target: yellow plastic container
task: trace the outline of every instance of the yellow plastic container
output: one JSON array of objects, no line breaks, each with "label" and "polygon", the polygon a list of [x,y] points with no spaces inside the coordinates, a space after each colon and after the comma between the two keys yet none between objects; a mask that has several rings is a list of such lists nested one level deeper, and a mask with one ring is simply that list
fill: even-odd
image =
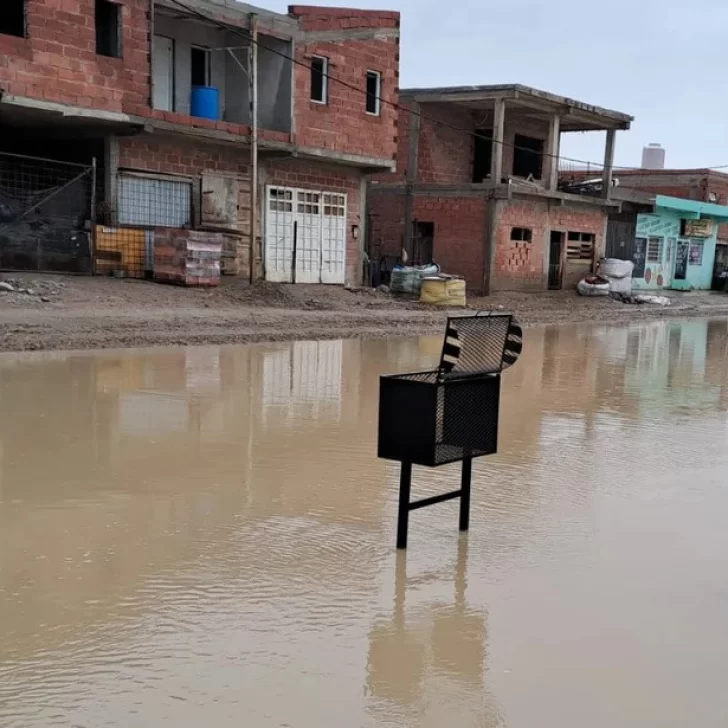
[{"label": "yellow plastic container", "polygon": [[420,298],[420,302],[429,305],[447,307],[464,307],[467,305],[466,296],[466,285],[464,279],[450,276],[425,277],[422,282]]}]

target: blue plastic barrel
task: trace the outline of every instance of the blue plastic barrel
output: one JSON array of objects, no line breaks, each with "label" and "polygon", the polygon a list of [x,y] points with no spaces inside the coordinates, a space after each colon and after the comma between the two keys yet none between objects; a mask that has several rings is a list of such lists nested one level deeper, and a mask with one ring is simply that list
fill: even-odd
[{"label": "blue plastic barrel", "polygon": [[192,116],[219,121],[220,117],[219,89],[214,87],[198,86],[194,86],[191,91],[190,112]]}]

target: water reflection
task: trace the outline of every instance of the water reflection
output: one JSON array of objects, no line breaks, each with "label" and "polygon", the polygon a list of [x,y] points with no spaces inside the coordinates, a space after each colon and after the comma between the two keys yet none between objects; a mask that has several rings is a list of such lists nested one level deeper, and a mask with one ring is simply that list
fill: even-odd
[{"label": "water reflection", "polygon": [[[271,346],[0,356],[0,723],[4,726],[105,725],[311,725],[562,725],[722,725],[728,706],[718,685],[727,644],[724,528],[718,517],[728,506],[724,482],[728,459],[728,327],[725,321],[658,322],[622,327],[596,326],[529,329],[524,357],[504,378],[500,455],[476,463],[471,541],[458,540],[456,507],[442,506],[412,515],[409,564],[393,555],[397,468],[374,459],[379,373],[425,368],[437,361],[440,339],[312,342]],[[447,469],[415,472],[418,498],[452,488],[459,473]],[[617,686],[621,710],[596,718],[594,706],[608,702],[603,675]],[[566,711],[563,685],[573,685]]]},{"label": "water reflection", "polygon": [[380,725],[389,720],[397,725],[440,726],[449,723],[456,714],[460,725],[490,727],[503,725],[497,710],[492,708],[485,681],[487,632],[485,610],[467,605],[467,537],[461,537],[458,544],[457,561],[437,571],[426,571],[407,578],[407,555],[401,552],[396,555],[394,606],[391,617],[375,621],[371,629],[367,669],[366,692],[372,698],[369,710]]}]

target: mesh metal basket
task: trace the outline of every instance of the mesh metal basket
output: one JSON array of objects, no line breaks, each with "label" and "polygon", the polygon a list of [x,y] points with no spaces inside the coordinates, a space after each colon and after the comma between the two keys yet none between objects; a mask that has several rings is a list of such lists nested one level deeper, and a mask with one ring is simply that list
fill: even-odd
[{"label": "mesh metal basket", "polygon": [[382,458],[432,467],[495,453],[497,449],[501,372],[516,361],[522,350],[522,331],[512,315],[506,314],[449,317],[439,366],[436,370],[382,377],[380,381],[380,397],[378,455]]}]

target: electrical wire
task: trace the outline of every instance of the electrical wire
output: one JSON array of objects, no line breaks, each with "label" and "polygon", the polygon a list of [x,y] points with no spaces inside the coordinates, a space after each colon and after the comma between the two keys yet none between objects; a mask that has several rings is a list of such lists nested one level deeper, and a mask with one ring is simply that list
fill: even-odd
[{"label": "electrical wire", "polygon": [[[413,116],[419,117],[420,121],[426,121],[476,139],[488,141],[516,150],[532,152],[533,150],[513,144],[504,140],[495,140],[480,134],[475,131],[433,118],[398,103],[386,99],[379,94],[371,94],[365,89],[335,77],[327,71],[320,74],[329,81],[368,97],[372,96],[382,104],[388,105],[399,111],[403,111]],[[226,32],[231,32],[267,51],[279,56],[298,66],[311,70],[309,64],[253,38],[234,26],[228,25],[188,5],[180,0],[170,0],[168,1],[206,22],[215,25]],[[587,169],[577,171],[581,173],[587,173],[592,166],[596,172],[602,170],[604,166],[603,162],[596,162],[561,156],[542,151],[541,156],[547,158],[584,165]],[[613,172],[625,171],[636,172],[647,175],[655,173],[659,170],[648,170],[639,167],[619,166],[613,166]],[[719,164],[692,168],[714,171],[728,168],[728,164]],[[641,176],[636,174],[629,177]]]}]

